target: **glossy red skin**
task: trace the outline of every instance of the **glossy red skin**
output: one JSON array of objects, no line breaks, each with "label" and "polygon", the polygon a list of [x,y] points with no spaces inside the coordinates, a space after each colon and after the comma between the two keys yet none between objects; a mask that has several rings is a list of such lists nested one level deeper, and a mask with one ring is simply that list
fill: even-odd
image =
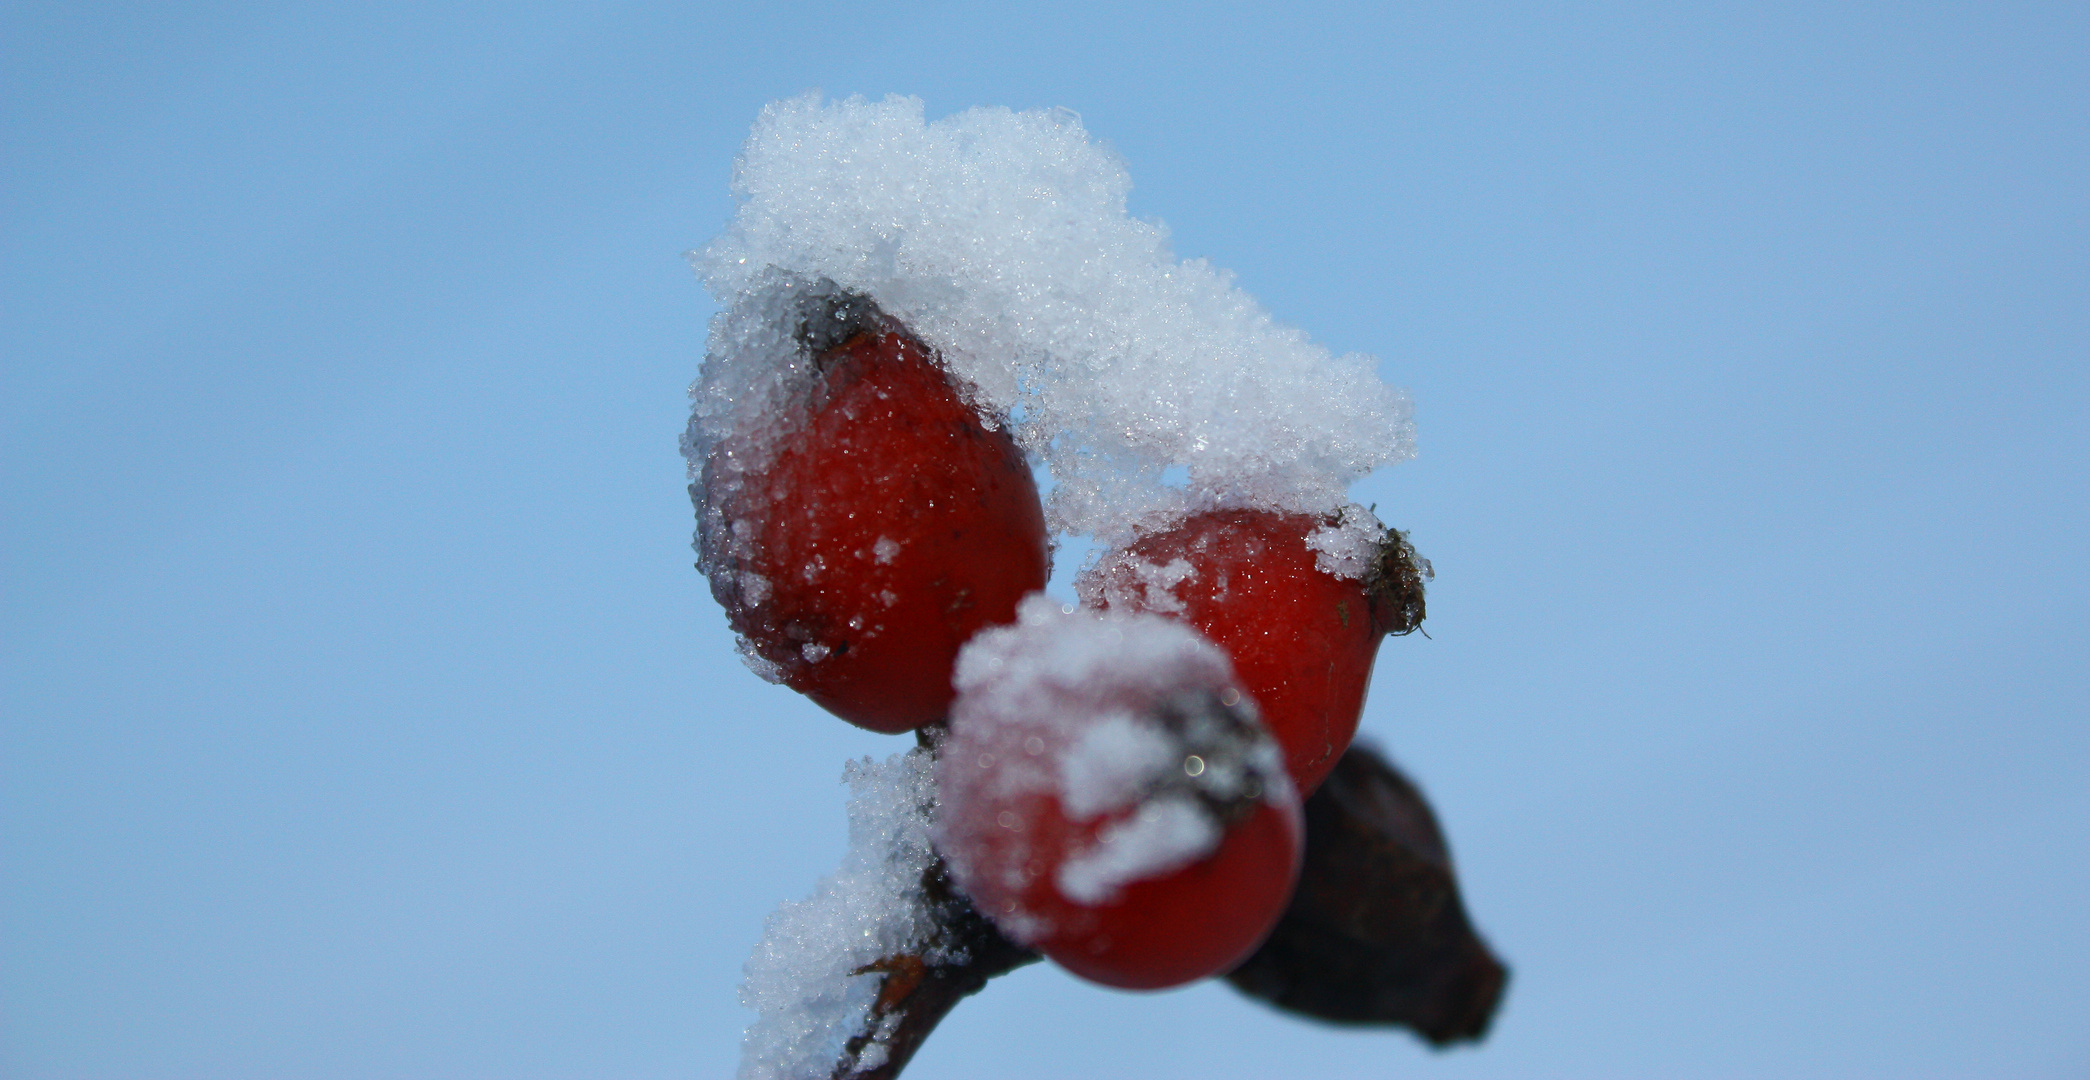
[{"label": "glossy red skin", "polygon": [[[959,647],[984,626],[1012,622],[1018,599],[1045,586],[1049,573],[1049,541],[1031,468],[1005,429],[989,429],[918,342],[901,332],[861,333],[820,357],[821,374],[807,416],[755,481],[724,504],[725,517],[754,523],[755,542],[736,568],[767,578],[771,593],[753,605],[729,581],[721,596],[733,628],[781,670],[782,681],[846,721],[874,731],[898,734],[943,719],[952,700],[951,672]],[[827,657],[810,662],[803,653],[807,641],[831,646]],[[899,546],[887,559],[878,554],[881,537]]]},{"label": "glossy red skin", "polygon": [[[1316,553],[1304,541],[1325,523],[1317,517],[1231,508],[1193,515],[1174,527],[1136,540],[1124,552],[1156,566],[1186,558],[1196,573],[1172,590],[1186,610],[1162,613],[1188,622],[1230,653],[1241,686],[1259,706],[1261,720],[1284,750],[1287,768],[1302,799],[1316,789],[1348,747],[1358,727],[1383,630],[1376,627],[1365,583],[1337,577],[1316,567]],[[1107,563],[1101,569],[1106,576],[1123,573]],[[1107,608],[1110,589],[1100,599]]]},{"label": "glossy red skin", "polygon": [[[1289,903],[1303,854],[1303,820],[1296,801],[1260,802],[1227,829],[1216,852],[1169,874],[1125,884],[1112,900],[1096,906],[1081,905],[1059,893],[1053,874],[1067,851],[1085,849],[1105,824],[1126,814],[1083,823],[1068,823],[1051,797],[1033,797],[960,810],[991,821],[1005,809],[1015,813],[1033,872],[1024,888],[1014,888],[991,873],[961,882],[977,907],[991,915],[1019,911],[1050,926],[1046,933],[1021,935],[1034,948],[1080,977],[1119,989],[1155,991],[1228,972],[1245,960],[1268,936]],[[962,862],[991,868],[1012,857],[1003,851],[973,851]],[[972,834],[993,843],[998,836],[1016,844],[1018,832]]]}]

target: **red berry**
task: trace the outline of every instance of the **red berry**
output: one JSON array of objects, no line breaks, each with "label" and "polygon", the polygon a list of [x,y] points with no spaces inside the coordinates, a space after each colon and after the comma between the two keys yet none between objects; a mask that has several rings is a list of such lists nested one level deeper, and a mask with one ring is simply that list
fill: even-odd
[{"label": "red berry", "polygon": [[1253,703],[1232,683],[1224,655],[1187,628],[1149,617],[1101,619],[1087,612],[1065,616],[1043,597],[1026,603],[1021,627],[984,633],[959,661],[960,696],[938,762],[939,844],[963,891],[1006,932],[1086,979],[1125,989],[1159,989],[1222,973],[1244,960],[1267,935],[1290,900],[1304,840],[1299,805],[1274,742],[1255,720]]},{"label": "red berry", "polygon": [[1318,564],[1322,554],[1308,543],[1314,533],[1340,528],[1340,518],[1226,508],[1196,514],[1168,528],[1139,537],[1086,572],[1076,586],[1086,603],[1106,609],[1150,611],[1183,619],[1225,649],[1243,686],[1259,705],[1261,720],[1284,749],[1287,767],[1302,796],[1312,793],[1348,747],[1359,722],[1379,643],[1387,633],[1404,634],[1418,627],[1424,615],[1422,578],[1429,572],[1400,534],[1388,529],[1366,548],[1362,578],[1341,577]]},{"label": "red berry", "polygon": [[951,671],[958,649],[982,627],[1012,621],[1018,599],[1044,586],[1049,575],[1049,543],[1037,488],[1023,455],[1005,428],[984,423],[931,351],[863,298],[840,293],[807,314],[797,334],[812,360],[785,413],[711,447],[692,493],[698,504],[699,544],[713,591],[758,669],[861,728],[894,734],[943,719],[952,700]]}]

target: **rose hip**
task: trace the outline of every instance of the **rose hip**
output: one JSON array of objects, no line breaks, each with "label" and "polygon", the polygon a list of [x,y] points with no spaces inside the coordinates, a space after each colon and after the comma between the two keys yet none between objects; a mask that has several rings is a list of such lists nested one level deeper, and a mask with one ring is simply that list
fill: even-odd
[{"label": "rose hip", "polygon": [[952,699],[951,668],[959,647],[982,627],[1012,621],[1018,598],[1043,587],[1049,574],[1049,542],[1031,469],[1006,429],[983,419],[930,349],[864,298],[841,294],[807,316],[799,336],[812,360],[808,382],[760,435],[723,439],[711,448],[692,494],[698,505],[699,541],[712,590],[758,669],[859,727],[893,734],[943,719]]},{"label": "rose hip", "polygon": [[1341,528],[1339,517],[1226,508],[1199,513],[1135,540],[1085,572],[1076,586],[1086,604],[1110,610],[1147,611],[1182,619],[1226,650],[1243,687],[1259,704],[1262,721],[1283,748],[1288,770],[1302,795],[1311,793],[1334,766],[1355,735],[1381,638],[1416,630],[1424,616],[1423,579],[1429,571],[1400,534],[1386,529],[1367,545],[1361,577],[1340,576],[1322,567],[1322,553],[1308,542],[1318,533]]},{"label": "rose hip", "polygon": [[1223,654],[1186,627],[1155,618],[1066,613],[1042,596],[1025,602],[1020,626],[986,632],[960,657],[958,703],[938,760],[939,845],[961,887],[1005,932],[1089,980],[1127,989],[1158,989],[1225,972],[1246,957],[1265,937],[1291,897],[1303,838],[1298,803],[1274,742],[1255,719],[1254,705],[1233,681]]}]

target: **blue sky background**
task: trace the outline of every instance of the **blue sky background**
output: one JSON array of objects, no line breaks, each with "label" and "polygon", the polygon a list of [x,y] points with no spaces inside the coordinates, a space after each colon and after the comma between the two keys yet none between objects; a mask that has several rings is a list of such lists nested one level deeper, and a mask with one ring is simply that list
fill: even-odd
[{"label": "blue sky background", "polygon": [[0,1073],[11,1078],[721,1077],[736,1060],[738,971],[766,913],[834,867],[843,839],[841,761],[901,744],[853,730],[742,670],[686,547],[691,522],[675,445],[711,304],[680,257],[724,223],[731,156],[763,102],[803,91],[922,95],[933,118],[974,104],[1070,107],[1130,162],[1135,208],[1327,345],[1371,352],[1416,396],[1422,455],[1359,486],[1437,565],[1430,633],[1386,647],[1364,723],[1430,790],[1450,830],[1474,915],[1516,973],[1495,1033],[1483,1047],[1435,1055],[1404,1034],[1333,1031],[1278,1017],[1214,984],[1161,995],[1119,995],[1032,967],[958,1009],[909,1077],[2080,1077],[2090,1074],[2090,481],[2090,8],[2075,4],[1752,3],[1367,6],[1291,11],[1221,5],[351,5],[342,10],[5,4],[0,17]]}]

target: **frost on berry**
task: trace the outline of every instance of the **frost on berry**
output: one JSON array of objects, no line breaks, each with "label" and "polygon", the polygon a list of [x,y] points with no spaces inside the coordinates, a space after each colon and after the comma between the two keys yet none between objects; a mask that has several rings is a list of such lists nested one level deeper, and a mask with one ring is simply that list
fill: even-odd
[{"label": "frost on berry", "polygon": [[1315,552],[1317,568],[1340,578],[1363,580],[1371,573],[1379,556],[1386,529],[1371,510],[1353,503],[1344,507],[1336,514],[1324,519],[1320,527],[1308,534],[1305,545]]},{"label": "frost on berry", "polygon": [[[692,413],[680,444],[692,474],[690,490],[697,514],[698,569],[708,577],[714,597],[729,610],[759,611],[773,594],[772,580],[751,570],[770,508],[756,496],[780,447],[805,420],[817,373],[806,335],[797,329],[844,298],[838,287],[771,272],[713,320],[707,357],[698,380],[691,388]],[[737,649],[749,668],[769,682],[783,681],[783,668],[742,634]]]},{"label": "frost on berry", "polygon": [[1352,505],[1325,515],[1279,514],[1253,509],[1216,509],[1162,521],[1121,548],[1100,552],[1074,581],[1082,602],[1104,610],[1166,614],[1189,623],[1228,652],[1241,685],[1258,703],[1264,723],[1283,748],[1292,779],[1308,795],[1349,744],[1359,721],[1381,637],[1417,630],[1424,614],[1424,580],[1430,572],[1402,534],[1384,527],[1368,508]]},{"label": "frost on berry", "polygon": [[1215,849],[1222,835],[1222,827],[1195,799],[1179,794],[1163,794],[1143,801],[1129,817],[1108,823],[1098,831],[1093,846],[1067,858],[1056,871],[1053,882],[1061,895],[1078,904],[1094,906],[1114,898],[1126,883],[1153,876],[1196,861]]},{"label": "frost on berry", "polygon": [[1291,812],[1297,802],[1275,743],[1254,719],[1254,704],[1239,692],[1225,654],[1185,624],[1152,616],[1067,611],[1040,594],[1022,603],[1017,625],[983,632],[961,653],[956,679],[959,695],[937,773],[942,796],[938,841],[962,887],[1011,935],[1053,953],[1054,939],[1081,931],[1092,909],[1108,904],[1133,883],[1157,879],[1213,855],[1230,828],[1267,804]]},{"label": "frost on berry", "polygon": [[827,281],[774,274],[719,319],[684,445],[699,469],[690,493],[697,508],[699,563],[756,673],[799,691],[848,721],[873,730],[895,733],[942,720],[950,703],[950,666],[959,648],[979,627],[1012,620],[1017,599],[1046,583],[1050,544],[1032,471],[1013,439],[971,401],[937,356],[868,298]]}]

